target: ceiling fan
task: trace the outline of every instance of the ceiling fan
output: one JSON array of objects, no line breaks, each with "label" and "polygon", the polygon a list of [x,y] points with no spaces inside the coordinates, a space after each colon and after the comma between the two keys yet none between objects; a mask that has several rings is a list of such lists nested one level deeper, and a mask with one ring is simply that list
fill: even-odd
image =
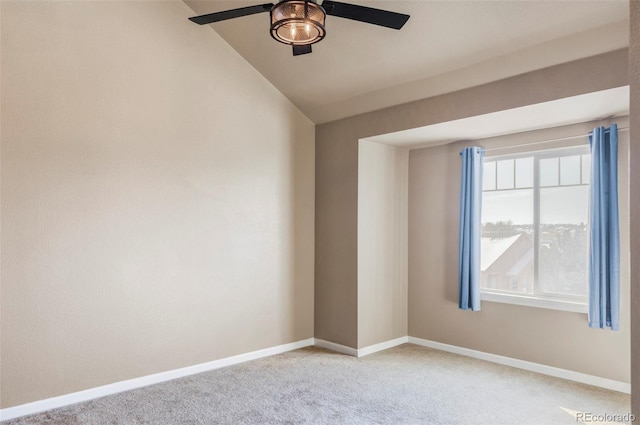
[{"label": "ceiling fan", "polygon": [[327,0],[280,0],[277,4],[269,3],[228,10],[189,18],[194,23],[203,25],[230,19],[266,12],[270,12],[271,22],[271,35],[276,41],[293,46],[293,56],[312,53],[311,45],[322,40],[326,34],[325,27],[326,15],[330,15],[399,30],[409,20],[409,15],[357,5]]}]

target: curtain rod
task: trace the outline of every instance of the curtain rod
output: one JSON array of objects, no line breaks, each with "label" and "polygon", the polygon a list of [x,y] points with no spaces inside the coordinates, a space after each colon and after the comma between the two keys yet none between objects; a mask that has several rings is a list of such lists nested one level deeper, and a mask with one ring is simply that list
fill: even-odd
[{"label": "curtain rod", "polygon": [[[584,135],[572,136],[541,141],[532,142],[515,145],[511,145],[507,146],[492,148],[485,149],[485,152],[488,152],[496,150],[510,149],[535,145],[562,141],[588,137],[591,133]],[[618,131],[625,131],[629,130],[629,127],[618,128]]]}]

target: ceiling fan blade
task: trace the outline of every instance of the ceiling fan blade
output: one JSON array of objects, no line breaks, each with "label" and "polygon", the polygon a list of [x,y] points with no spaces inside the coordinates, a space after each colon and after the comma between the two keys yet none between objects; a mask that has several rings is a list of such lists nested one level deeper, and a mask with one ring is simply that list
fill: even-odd
[{"label": "ceiling fan blade", "polygon": [[250,15],[265,12],[269,12],[274,5],[271,3],[266,4],[251,6],[214,13],[188,18],[193,22],[200,25],[203,25],[221,21]]},{"label": "ceiling fan blade", "polygon": [[336,16],[344,18],[400,30],[410,17],[409,15],[389,11],[333,1],[325,0],[322,5],[328,15]]},{"label": "ceiling fan blade", "polygon": [[295,56],[312,53],[312,47],[309,43],[309,45],[293,45],[293,56]]}]

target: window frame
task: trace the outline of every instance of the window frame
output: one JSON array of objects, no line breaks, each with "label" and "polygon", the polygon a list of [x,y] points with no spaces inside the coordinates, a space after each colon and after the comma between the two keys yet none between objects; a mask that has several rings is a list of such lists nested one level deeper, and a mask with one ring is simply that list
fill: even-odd
[{"label": "window frame", "polygon": [[[485,192],[496,192],[523,189],[531,189],[533,193],[533,240],[534,254],[533,258],[534,288],[534,294],[519,293],[480,287],[481,300],[486,301],[504,303],[588,314],[588,295],[583,297],[567,295],[546,293],[538,290],[539,280],[540,218],[540,190],[547,187],[561,187],[584,186],[583,179],[583,156],[591,153],[587,144],[564,147],[513,153],[490,155],[485,155],[484,162],[497,162],[494,171],[494,189],[482,189],[483,197]],[[581,157],[578,184],[562,184],[561,165],[561,157],[577,156]],[[558,178],[556,186],[540,186],[540,159],[558,158]],[[533,157],[533,181],[532,186],[516,187],[516,159]],[[513,159],[513,189],[498,189],[498,161]],[[587,215],[587,230],[589,224]],[[586,185],[590,187],[590,180]]]}]

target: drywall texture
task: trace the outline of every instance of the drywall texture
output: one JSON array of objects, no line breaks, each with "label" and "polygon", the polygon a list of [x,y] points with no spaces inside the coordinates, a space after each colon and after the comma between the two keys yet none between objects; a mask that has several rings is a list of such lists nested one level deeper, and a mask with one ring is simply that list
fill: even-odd
[{"label": "drywall texture", "polygon": [[358,344],[357,333],[357,264],[358,140],[368,137],[542,102],[628,85],[628,51],[624,49],[540,70],[484,85],[389,108],[317,126],[316,131],[316,165],[315,328],[315,336],[355,348]]},{"label": "drywall texture", "polygon": [[631,322],[632,410],[636,417],[640,419],[640,260],[640,209],[640,164],[640,141],[640,1],[630,1],[630,17],[629,78],[631,95],[630,114],[630,163],[634,165],[630,169],[631,250],[631,308]]},{"label": "drywall texture", "polygon": [[194,13],[182,2],[3,2],[1,15],[2,111],[1,182],[2,408],[303,339],[313,336],[314,125],[208,27],[195,26],[186,19]]},{"label": "drywall texture", "polygon": [[408,286],[407,227],[408,164],[409,150],[366,141],[360,141],[358,157],[358,283],[358,349],[407,335],[407,290]]},{"label": "drywall texture", "polygon": [[[584,137],[565,141],[563,146],[584,145],[587,141],[586,134],[596,126],[608,124],[599,122],[550,129],[470,142],[464,142],[410,151],[409,172],[409,335],[444,343],[630,383],[629,271],[628,131],[620,131],[619,166],[619,179],[621,251],[621,324],[618,332],[588,328],[586,314],[560,311],[483,301],[481,311],[474,312],[458,310],[458,222],[460,175],[460,151],[463,147],[477,145],[490,149],[574,136]],[[532,145],[520,149],[527,151],[544,148],[559,147],[557,143]],[[626,119],[616,120],[622,128],[627,126]],[[496,154],[488,150],[487,155]]]}]

